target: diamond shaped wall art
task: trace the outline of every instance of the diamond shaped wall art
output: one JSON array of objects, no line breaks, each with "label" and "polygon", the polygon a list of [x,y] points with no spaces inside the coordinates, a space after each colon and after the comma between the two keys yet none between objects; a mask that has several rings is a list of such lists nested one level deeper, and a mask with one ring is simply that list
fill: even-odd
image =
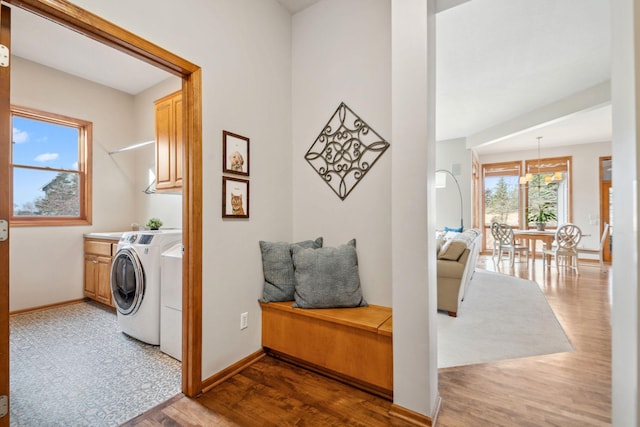
[{"label": "diamond shaped wall art", "polygon": [[341,200],[345,199],[387,149],[390,144],[366,123],[343,102],[342,102],[304,156],[307,161],[318,174],[331,188]]}]

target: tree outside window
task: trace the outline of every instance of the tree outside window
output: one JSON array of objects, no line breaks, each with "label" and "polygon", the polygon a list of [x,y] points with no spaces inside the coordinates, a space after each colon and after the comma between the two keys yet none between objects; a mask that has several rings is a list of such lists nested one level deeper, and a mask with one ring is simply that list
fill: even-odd
[{"label": "tree outside window", "polygon": [[486,177],[485,182],[485,212],[486,224],[491,224],[492,222],[507,223],[514,225],[518,225],[518,207],[519,203],[518,192],[518,176],[502,176],[491,179]]},{"label": "tree outside window", "polygon": [[[554,228],[571,220],[570,204],[571,192],[571,156],[559,157],[535,159],[525,161],[525,171],[532,174],[532,181],[527,183],[527,197],[525,201],[525,212],[537,211],[539,207],[544,205],[551,209],[556,219],[548,219],[545,223],[547,227]],[[535,226],[531,221],[528,226]]]},{"label": "tree outside window", "polygon": [[44,197],[35,201],[35,206],[41,215],[68,216],[78,216],[80,212],[80,196],[78,186],[79,182],[77,174],[63,173],[58,173],[53,180],[43,187]]},{"label": "tree outside window", "polygon": [[[553,174],[533,174],[533,179],[528,186],[528,206],[527,213],[531,210],[536,210],[541,206],[545,205],[551,209],[557,218],[559,217],[558,212],[558,182],[546,182],[545,178],[551,178]],[[550,227],[557,227],[558,224],[557,219],[552,219],[546,222],[546,225]]]},{"label": "tree outside window", "polygon": [[482,164],[481,170],[483,193],[483,202],[482,217],[484,221],[483,244],[482,249],[493,249],[494,241],[490,229],[491,224],[495,222],[508,224],[514,227],[519,227],[521,220],[520,209],[521,203],[521,194],[519,184],[519,179],[522,169],[522,162],[518,161],[494,163]]},{"label": "tree outside window", "polygon": [[[556,219],[546,221],[546,225],[552,229],[571,220],[571,165],[572,159],[569,155],[564,157],[540,158],[493,163],[486,163],[481,165],[484,202],[482,217],[484,221],[483,250],[492,249],[493,244],[490,227],[493,222],[505,223],[518,228],[536,227],[536,223],[528,223],[527,219],[529,211],[545,204],[551,208]],[[520,183],[520,178],[529,178],[530,173],[532,181]]]},{"label": "tree outside window", "polygon": [[90,201],[91,177],[90,173],[91,133],[92,123],[62,116],[14,106],[12,110],[13,137],[12,141],[13,197],[13,215],[11,219],[12,225],[62,225],[89,224],[91,216]]}]

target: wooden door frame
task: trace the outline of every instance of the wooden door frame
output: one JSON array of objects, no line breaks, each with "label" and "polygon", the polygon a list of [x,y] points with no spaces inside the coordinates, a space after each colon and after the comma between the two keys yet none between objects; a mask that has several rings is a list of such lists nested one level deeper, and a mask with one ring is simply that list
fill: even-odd
[{"label": "wooden door frame", "polygon": [[[610,207],[609,198],[609,188],[612,187],[612,180],[608,182],[603,181],[602,163],[607,160],[612,160],[612,156],[603,156],[599,157],[598,165],[599,169],[599,211],[600,224],[599,229],[599,236],[602,236],[604,229],[605,218],[610,224],[609,211]],[[610,236],[609,234],[605,243],[605,247],[603,249],[603,259],[607,262],[612,262],[612,255],[609,249]]]},{"label": "wooden door frame", "polygon": [[[138,36],[64,0],[1,0],[6,3],[33,13],[141,60],[182,78],[184,125],[184,174],[182,198],[183,238],[184,251],[183,262],[183,325],[182,392],[188,396],[195,396],[202,391],[202,176],[202,113],[201,72],[200,67]],[[0,297],[8,294],[8,285],[0,288]],[[3,309],[2,317],[8,315],[8,303]]]},{"label": "wooden door frame", "polygon": [[[9,336],[9,239],[0,243],[0,396],[10,396],[9,366],[10,351]],[[0,129],[4,129],[0,136],[0,147],[10,148],[11,144],[11,132],[4,131],[10,129],[10,67],[0,67]],[[10,190],[12,186],[10,168],[10,149],[0,151],[0,181],[7,184],[0,186],[0,219],[9,220],[11,212],[10,203]],[[0,5],[0,44],[11,48],[10,32],[11,20],[11,14],[9,8],[4,5]],[[9,427],[9,414],[0,418],[0,426]]]}]

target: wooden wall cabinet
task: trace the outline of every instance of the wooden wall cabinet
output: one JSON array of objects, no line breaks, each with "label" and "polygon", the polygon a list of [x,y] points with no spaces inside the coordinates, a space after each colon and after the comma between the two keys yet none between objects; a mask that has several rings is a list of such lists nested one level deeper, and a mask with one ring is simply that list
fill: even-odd
[{"label": "wooden wall cabinet", "polygon": [[115,254],[117,244],[110,241],[97,239],[85,238],[84,245],[84,295],[89,298],[109,306],[115,307],[111,297],[110,280],[110,273],[113,255]]},{"label": "wooden wall cabinet", "polygon": [[155,101],[156,168],[156,191],[181,191],[183,180],[183,115],[182,92],[178,91]]}]

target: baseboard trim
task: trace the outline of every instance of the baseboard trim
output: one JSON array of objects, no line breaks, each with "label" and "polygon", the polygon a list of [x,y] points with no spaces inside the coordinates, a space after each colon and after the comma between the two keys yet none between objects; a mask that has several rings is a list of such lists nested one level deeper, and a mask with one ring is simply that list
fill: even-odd
[{"label": "baseboard trim", "polygon": [[207,392],[222,382],[235,375],[241,371],[265,357],[266,353],[261,349],[244,358],[206,379],[202,381],[202,394]]},{"label": "baseboard trim", "polygon": [[392,404],[389,414],[390,417],[400,419],[414,426],[427,427],[436,426],[438,416],[440,411],[441,403],[441,399],[438,395],[436,402],[436,406],[433,417],[430,417],[413,411],[396,404]]},{"label": "baseboard trim", "polygon": [[78,299],[72,300],[56,303],[39,306],[20,310],[10,311],[10,316],[40,311],[58,307],[60,307],[80,303],[85,301],[85,298]]}]

